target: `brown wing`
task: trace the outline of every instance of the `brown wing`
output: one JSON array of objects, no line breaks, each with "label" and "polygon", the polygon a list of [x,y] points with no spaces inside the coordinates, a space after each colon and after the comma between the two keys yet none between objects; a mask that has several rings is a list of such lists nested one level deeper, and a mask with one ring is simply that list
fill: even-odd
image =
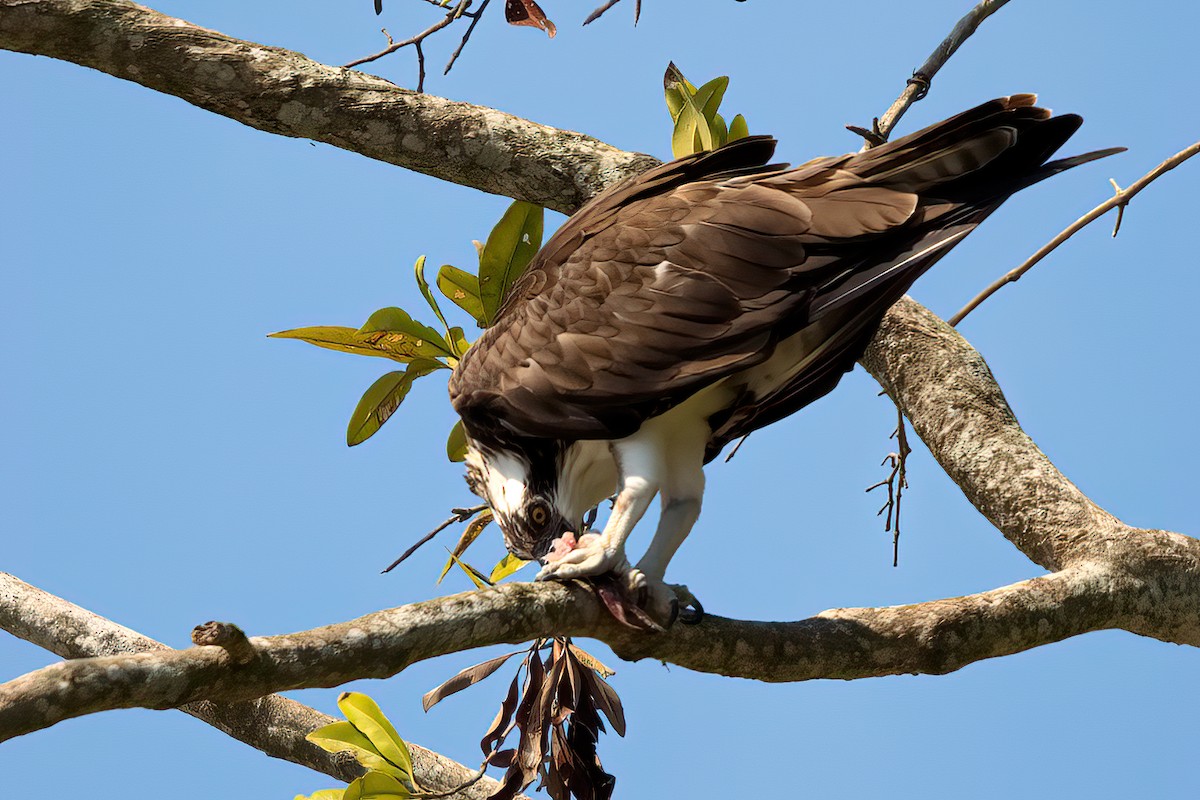
[{"label": "brown wing", "polygon": [[[849,320],[831,328],[831,357],[797,380],[828,391],[860,351],[879,316],[935,259],[1034,172],[1080,123],[1077,117],[1051,118],[1026,95],[997,100],[866,154],[814,161],[795,169],[763,167],[774,144],[768,139],[743,140],[710,154],[667,164],[605,193],[572,217],[536,257],[494,322],[463,359],[449,384],[454,405],[475,436],[526,436],[560,438],[617,438],[634,433],[644,420],[679,403],[704,386],[766,359],[779,340],[825,317]],[[726,433],[780,412],[813,392],[790,387],[775,398],[753,398],[757,406],[722,425]]]}]

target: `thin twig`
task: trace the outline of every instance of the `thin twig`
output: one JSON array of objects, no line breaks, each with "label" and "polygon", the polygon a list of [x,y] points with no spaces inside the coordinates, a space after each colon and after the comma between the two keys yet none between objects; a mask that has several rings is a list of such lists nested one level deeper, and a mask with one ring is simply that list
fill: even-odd
[{"label": "thin twig", "polygon": [[907,458],[912,451],[908,443],[906,423],[903,414],[897,405],[897,426],[889,438],[897,438],[897,451],[886,455],[881,464],[890,464],[891,470],[887,478],[868,487],[865,491],[869,492],[881,487],[887,487],[887,500],[877,513],[878,517],[886,512],[885,531],[893,532],[893,567],[898,566],[898,546],[900,535],[900,521],[903,490],[908,486],[906,472]]},{"label": "thin twig", "polygon": [[466,14],[472,0],[460,0],[443,18],[426,29],[412,37],[399,42],[394,42],[389,34],[388,39],[388,46],[375,54],[354,60],[345,64],[343,68],[352,68],[362,64],[371,62],[411,45],[417,45],[432,34],[448,26]]},{"label": "thin twig", "polygon": [[472,18],[458,46],[451,56],[444,69],[443,74],[448,74],[461,54],[473,32],[476,25],[489,4],[490,0],[483,0],[477,11],[465,15]]},{"label": "thin twig", "polygon": [[431,540],[439,533],[451,525],[467,521],[489,507],[485,503],[476,506],[452,509],[452,516],[439,525],[406,550],[403,554],[382,571],[383,574],[389,572],[409,557],[419,548]]},{"label": "thin twig", "polygon": [[1015,282],[1046,256],[1079,231],[1114,207],[1118,209],[1118,215],[1112,236],[1118,233],[1122,219],[1124,207],[1143,189],[1160,176],[1200,153],[1200,142],[1196,142],[1164,161],[1127,188],[1122,189],[1113,181],[1114,195],[1081,217],[1061,232],[1024,262],[991,284],[947,321],[952,325],[957,325],[971,312],[1006,284]]},{"label": "thin twig", "polygon": [[864,135],[862,128],[846,126],[854,132],[865,137],[864,151],[885,141],[909,107],[926,96],[933,78],[949,59],[976,30],[982,22],[1006,4],[1009,0],[982,0],[956,24],[950,33],[937,47],[909,79],[904,90],[883,115],[873,125],[870,136]]}]

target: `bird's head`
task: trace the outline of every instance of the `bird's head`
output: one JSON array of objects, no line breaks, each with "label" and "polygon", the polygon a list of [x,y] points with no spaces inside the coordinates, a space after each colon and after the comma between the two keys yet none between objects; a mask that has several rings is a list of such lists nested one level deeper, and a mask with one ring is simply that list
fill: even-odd
[{"label": "bird's head", "polygon": [[487,502],[502,532],[508,551],[519,558],[530,561],[544,559],[556,540],[568,532],[578,531],[582,524],[582,511],[564,506],[559,488],[561,454],[545,448],[531,448],[486,450],[473,446],[468,449],[466,479],[471,490]]}]

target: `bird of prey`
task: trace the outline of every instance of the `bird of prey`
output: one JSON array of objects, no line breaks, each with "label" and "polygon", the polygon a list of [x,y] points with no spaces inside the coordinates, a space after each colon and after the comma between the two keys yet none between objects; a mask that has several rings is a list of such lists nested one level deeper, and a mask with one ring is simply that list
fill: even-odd
[{"label": "bird of prey", "polygon": [[[549,239],[514,286],[490,326],[464,355],[450,379],[450,396],[468,434],[467,481],[491,508],[512,554],[546,562],[537,579],[572,579],[616,571],[628,587],[658,603],[671,596],[662,582],[669,561],[698,519],[705,481],[703,468],[727,443],[795,412],[829,392],[862,354],[886,311],[918,278],[1013,193],[1057,173],[1118,150],[1048,161],[1083,122],[1078,115],[1053,115],[1027,93],[989,102],[900,139],[855,154],[815,159],[796,167],[768,163],[776,146],[772,137],[754,136],[662,165],[611,188],[585,205]],[[626,540],[657,494],[661,496],[661,520],[647,551],[634,569],[626,557]],[[584,514],[615,493],[615,503],[602,531],[585,531]]]}]

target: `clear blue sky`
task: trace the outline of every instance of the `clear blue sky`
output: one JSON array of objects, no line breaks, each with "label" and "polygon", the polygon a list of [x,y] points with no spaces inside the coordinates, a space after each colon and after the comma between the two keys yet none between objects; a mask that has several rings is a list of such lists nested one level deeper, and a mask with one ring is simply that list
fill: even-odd
[{"label": "clear blue sky", "polygon": [[[376,439],[350,451],[343,442],[346,416],[386,363],[264,338],[267,332],[309,324],[359,324],[380,305],[420,306],[410,269],[417,255],[464,266],[507,202],[321,145],[264,134],[137,86],[68,64],[0,52],[0,227],[0,365],[0,568],[175,647],[203,620],[233,620],[253,634],[286,633],[469,587],[460,575],[433,586],[445,552],[433,544],[391,576],[378,570],[469,494],[441,448],[452,417],[442,389],[429,380]],[[629,714],[629,737],[604,739],[601,753],[624,798],[706,796],[1093,798],[1178,795],[1195,781],[1198,652],[1111,631],[972,666],[950,676],[766,685],[617,660],[601,645]],[[429,90],[592,134],[627,149],[670,155],[659,78],[672,58],[694,79],[731,75],[726,107],[780,139],[780,156],[795,161],[858,147],[844,123],[869,124],[970,3],[690,2],[647,1],[637,30],[628,0],[593,27],[578,28],[587,4],[544,0],[560,36],[507,27],[494,7],[451,76],[430,75]],[[1168,175],[1132,204],[1119,239],[1098,223],[974,314],[962,330],[987,358],[1027,431],[1086,493],[1127,522],[1196,534],[1194,301],[1200,288],[1194,244],[1200,162]],[[900,568],[864,487],[880,479],[894,412],[859,369],[830,397],[751,440],[733,463],[712,468],[704,516],[671,569],[715,614],[795,620],[831,607],[912,602],[993,588],[1040,572],[983,521],[920,446],[911,460]],[[966,45],[902,125],[908,131],[1000,94],[1036,90],[1048,106],[1088,118],[1070,150],[1126,145],[1130,153],[1065,175],[1017,197],[917,285],[914,295],[945,316],[1109,193],[1109,176],[1125,185],[1198,136],[1193,69],[1200,10],[1187,4],[1012,2]],[[266,757],[177,712],[124,711],[74,720],[0,746],[0,791],[15,798],[69,787],[96,800],[132,796],[286,798],[332,784],[325,776]],[[339,64],[382,44],[370,3],[170,2],[155,7],[209,27]],[[416,666],[388,682],[363,682],[410,739],[470,763],[503,690],[499,677],[422,714],[419,695],[483,653],[468,653]],[[46,652],[0,633],[1,679],[53,662]],[[430,23],[437,12],[414,0],[388,0],[383,21],[396,36]],[[370,67],[404,86],[415,82],[410,52]],[[299,700],[335,713],[333,690],[295,693]],[[435,69],[453,44],[447,35],[427,48]],[[473,559],[486,564],[501,552],[494,536]]]}]

